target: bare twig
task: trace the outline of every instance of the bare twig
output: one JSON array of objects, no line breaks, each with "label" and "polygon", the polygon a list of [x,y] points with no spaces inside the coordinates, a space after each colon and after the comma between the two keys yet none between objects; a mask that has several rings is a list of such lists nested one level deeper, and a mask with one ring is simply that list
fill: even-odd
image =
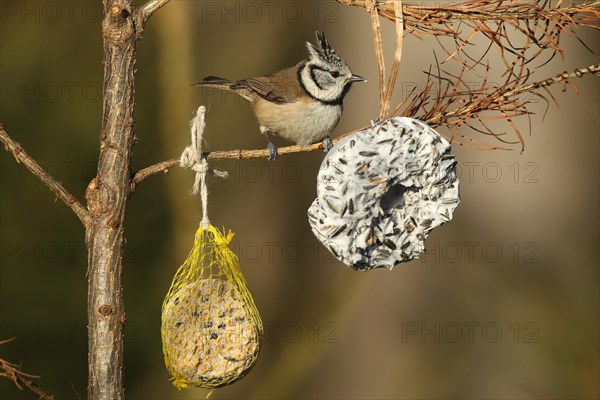
[{"label": "bare twig", "polygon": [[393,94],[399,69],[402,53],[404,28],[402,12],[402,4],[401,0],[394,1],[395,10],[396,46],[390,74],[388,81],[386,86],[385,77],[386,71],[381,28],[378,11],[377,12],[378,3],[376,0],[372,0],[366,6],[367,10],[370,14],[372,27],[374,38],[374,44],[378,69],[378,77],[380,101],[379,108],[379,118],[384,119],[388,114],[390,100]]},{"label": "bare twig", "polygon": [[159,9],[171,1],[169,0],[149,0],[143,5],[137,9],[133,15],[133,20],[136,26],[136,35],[137,39],[141,39],[143,37],[145,25],[149,18]]},{"label": "bare twig", "polygon": [[[41,377],[29,374],[22,371],[20,365],[12,363],[0,358],[0,377],[4,377],[12,381],[19,390],[23,390],[23,385],[40,400],[54,400],[54,396],[47,393],[43,390],[30,379],[39,379]],[[11,338],[9,339],[0,341],[0,345],[10,342],[16,338]]]},{"label": "bare twig", "polygon": [[171,0],[150,0],[137,10],[144,24],[158,9],[159,9],[168,3]]},{"label": "bare twig", "polygon": [[[538,89],[547,87],[574,78],[578,78],[588,74],[598,74],[600,70],[600,64],[595,64],[588,67],[577,69],[570,73],[563,73],[547,79],[511,88],[505,87],[503,92],[498,92],[488,98],[486,103],[502,103],[503,99],[507,99],[526,92],[533,92]],[[465,117],[470,118],[476,118],[478,113],[485,111],[481,107],[483,103],[479,103],[479,107],[468,103],[467,105],[446,111],[440,111],[427,114],[422,120],[434,127],[446,124],[450,126],[457,125],[456,119]],[[252,150],[240,150],[205,152],[204,156],[211,160],[220,160],[227,159],[242,160],[267,157],[269,153],[268,149]],[[132,184],[134,188],[148,177],[160,173],[166,173],[171,169],[179,166],[180,159],[171,159],[149,166],[135,173],[132,179]],[[312,152],[323,148],[322,143],[316,143],[305,148],[297,146],[278,147],[278,154],[281,155],[308,152]],[[511,150],[507,147],[490,145],[467,138],[459,134],[458,136],[470,142],[470,145],[454,140],[458,145],[482,149]],[[346,136],[367,128],[367,126],[341,135],[331,141],[335,143]],[[409,111],[401,114],[411,117],[410,110],[419,111],[421,106],[406,107]]]},{"label": "bare twig", "polygon": [[518,87],[505,93],[499,98],[494,99],[494,102],[499,102],[501,98],[509,98],[519,94],[541,88],[544,88],[560,82],[566,82],[570,79],[576,78],[580,78],[585,75],[590,74],[600,74],[600,64],[594,64],[587,67],[575,69],[572,73],[564,72],[542,81],[535,82]]},{"label": "bare twig", "polygon": [[402,0],[397,0],[394,2],[395,6],[395,18],[396,40],[396,46],[387,88],[385,94],[383,110],[383,115],[387,117],[390,102],[395,86],[401,60],[402,56],[403,42],[404,27],[402,9]]},{"label": "bare twig", "polygon": [[370,14],[373,33],[377,64],[378,64],[378,73],[379,91],[380,99],[379,118],[383,119],[385,115],[385,99],[386,95],[385,80],[385,63],[382,38],[381,29],[377,7],[377,0],[371,0],[367,5],[367,10]]},{"label": "bare twig", "polygon": [[20,144],[13,140],[0,123],[0,140],[5,146],[6,150],[13,154],[17,162],[22,164],[54,193],[57,199],[61,200],[72,210],[86,227],[90,218],[88,210],[71,194],[64,188],[62,184],[45,171],[32,157],[27,154]]}]

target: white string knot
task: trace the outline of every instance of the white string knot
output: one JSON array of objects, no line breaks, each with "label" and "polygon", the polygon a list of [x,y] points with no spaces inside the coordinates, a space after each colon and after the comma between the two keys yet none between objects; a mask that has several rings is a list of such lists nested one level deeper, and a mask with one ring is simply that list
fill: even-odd
[{"label": "white string knot", "polygon": [[192,190],[193,195],[200,193],[201,197],[203,217],[200,224],[206,229],[210,223],[207,211],[207,199],[208,193],[206,181],[206,174],[210,172],[220,177],[227,178],[227,172],[210,169],[206,159],[203,155],[202,148],[203,135],[206,125],[205,120],[206,108],[201,105],[197,110],[195,117],[190,122],[191,144],[184,149],[180,158],[180,167],[191,169],[196,172],[194,183]]}]

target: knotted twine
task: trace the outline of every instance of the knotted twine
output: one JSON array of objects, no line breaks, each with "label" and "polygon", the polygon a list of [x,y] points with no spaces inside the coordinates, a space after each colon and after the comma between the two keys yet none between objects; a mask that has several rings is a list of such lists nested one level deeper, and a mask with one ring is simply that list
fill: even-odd
[{"label": "knotted twine", "polygon": [[198,195],[200,192],[202,207],[202,218],[200,225],[206,230],[210,224],[207,209],[207,201],[208,191],[206,181],[206,173],[210,172],[222,178],[227,178],[227,172],[209,168],[206,158],[203,155],[202,149],[203,135],[206,125],[205,121],[206,107],[202,105],[198,108],[195,116],[190,122],[191,144],[184,149],[180,158],[180,167],[191,169],[196,172],[192,191],[192,195]]}]

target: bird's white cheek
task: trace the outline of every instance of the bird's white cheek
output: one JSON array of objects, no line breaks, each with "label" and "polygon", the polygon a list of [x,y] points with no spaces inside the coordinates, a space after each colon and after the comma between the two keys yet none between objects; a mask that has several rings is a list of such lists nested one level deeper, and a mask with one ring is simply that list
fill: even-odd
[{"label": "bird's white cheek", "polygon": [[310,95],[316,98],[321,98],[322,95],[321,90],[314,82],[312,79],[307,79],[309,80],[305,80],[304,84],[306,89]]},{"label": "bird's white cheek", "polygon": [[336,85],[334,85],[329,88],[328,89],[323,91],[323,94],[322,99],[329,101],[332,101],[338,99],[342,91],[340,87]]},{"label": "bird's white cheek", "polygon": [[341,91],[335,86],[331,86],[324,88],[320,88],[313,84],[311,94],[316,98],[325,101],[332,101],[338,98]]}]

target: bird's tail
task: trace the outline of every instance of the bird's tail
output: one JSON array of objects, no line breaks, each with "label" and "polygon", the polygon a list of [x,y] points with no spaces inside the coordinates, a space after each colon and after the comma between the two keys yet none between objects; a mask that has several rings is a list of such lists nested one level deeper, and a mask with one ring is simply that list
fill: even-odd
[{"label": "bird's tail", "polygon": [[239,89],[239,84],[236,82],[221,78],[214,76],[206,76],[202,82],[192,84],[192,86],[199,86],[212,87],[231,90]]},{"label": "bird's tail", "polygon": [[203,81],[198,83],[192,84],[192,86],[199,86],[208,87],[231,91],[244,98],[249,101],[253,101],[252,91],[245,85],[243,81],[236,82],[221,78],[213,76],[207,76]]}]

